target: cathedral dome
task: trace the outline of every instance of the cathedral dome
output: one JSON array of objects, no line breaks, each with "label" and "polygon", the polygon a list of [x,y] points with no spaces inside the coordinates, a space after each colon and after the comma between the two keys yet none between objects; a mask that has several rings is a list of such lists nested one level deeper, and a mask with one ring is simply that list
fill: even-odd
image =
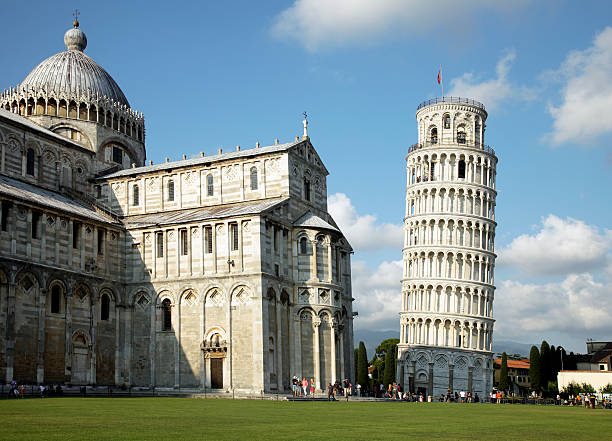
[{"label": "cathedral dome", "polygon": [[30,72],[22,82],[21,86],[27,89],[44,89],[57,92],[66,92],[71,96],[88,95],[97,95],[111,99],[119,104],[129,107],[129,103],[118,85],[110,75],[98,64],[83,52],[87,44],[87,39],[83,31],[77,28],[79,23],[75,21],[75,27],[66,32],[64,40],[67,50],[56,54],[43,61]]}]

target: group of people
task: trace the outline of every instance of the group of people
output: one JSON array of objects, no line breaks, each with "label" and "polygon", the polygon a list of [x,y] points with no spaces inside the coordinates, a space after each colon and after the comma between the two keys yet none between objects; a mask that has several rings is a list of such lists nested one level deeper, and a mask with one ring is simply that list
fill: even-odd
[{"label": "group of people", "polygon": [[[328,393],[328,400],[334,400],[337,395],[348,397],[353,395],[360,396],[361,386],[357,385],[355,388],[347,378],[341,381],[336,381],[332,384],[330,381],[325,389]],[[304,377],[300,380],[298,376],[293,376],[291,382],[292,393],[294,397],[298,397],[302,398],[307,397],[314,397],[316,392],[316,384],[314,378],[308,379]]]},{"label": "group of people", "polygon": [[[63,390],[61,385],[56,385],[58,386],[40,384],[38,388],[39,393],[41,398],[45,398],[51,396],[63,396]],[[25,384],[18,385],[18,383],[14,380],[9,384],[8,398],[24,398],[26,393],[26,388]]]}]

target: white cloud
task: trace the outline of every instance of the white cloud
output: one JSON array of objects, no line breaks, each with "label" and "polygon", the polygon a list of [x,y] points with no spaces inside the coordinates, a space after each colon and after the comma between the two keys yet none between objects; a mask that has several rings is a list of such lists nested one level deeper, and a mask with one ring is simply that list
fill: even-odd
[{"label": "white cloud", "polygon": [[470,98],[483,102],[489,110],[496,108],[500,103],[509,99],[531,99],[535,98],[535,91],[526,87],[514,85],[508,78],[508,74],[511,67],[516,58],[516,52],[513,49],[498,61],[496,68],[496,78],[479,82],[479,78],[472,73],[466,73],[459,77],[451,80],[451,89],[448,95],[453,96],[458,96]]},{"label": "white cloud", "polygon": [[399,325],[399,313],[401,306],[401,294],[402,260],[388,262],[384,260],[375,270],[369,269],[363,261],[352,261],[352,286],[353,296],[356,300],[353,306],[359,313],[355,326],[361,329],[376,330],[390,330],[397,329]]},{"label": "white cloud", "polygon": [[612,248],[612,231],[608,230],[602,234],[597,228],[586,224],[582,221],[570,218],[562,219],[554,215],[550,215],[542,220],[541,229],[535,234],[531,235],[525,234],[516,238],[506,247],[499,251],[498,266],[517,266],[524,275],[564,275],[570,273],[598,270],[610,263],[608,254]]},{"label": "white cloud", "polygon": [[607,338],[612,334],[612,310],[609,306],[612,299],[612,285],[596,281],[590,273],[568,275],[561,283],[533,284],[526,284],[516,281],[505,281],[501,283],[496,292],[494,304],[494,316],[496,320],[496,337],[503,340],[507,339],[529,341],[539,341],[554,334],[572,338],[578,337],[583,340],[588,337]]},{"label": "white cloud", "polygon": [[522,7],[526,0],[505,3],[485,0],[465,0],[461,1],[433,0],[426,1],[407,0],[295,0],[293,5],[279,13],[274,20],[272,32],[277,37],[295,40],[311,52],[321,48],[338,47],[355,43],[370,44],[382,38],[410,33],[418,33],[427,29],[429,36],[434,29],[441,27],[456,26],[458,22],[466,25],[472,15],[486,8],[506,11]]},{"label": "white cloud", "polygon": [[549,135],[556,144],[571,141],[585,143],[600,135],[612,131],[612,119],[607,117],[609,110],[612,106],[612,61],[612,27],[608,27],[596,36],[591,47],[581,51],[570,52],[558,71],[548,74],[560,77],[564,83],[562,89],[562,103],[558,106],[550,106],[549,111],[554,120],[552,133]]},{"label": "white cloud", "polygon": [[385,223],[376,225],[377,217],[371,214],[359,215],[356,209],[352,204],[351,200],[343,193],[336,193],[328,197],[328,210],[343,232],[352,246],[356,251],[360,251],[385,248],[390,247],[396,249],[399,253],[403,245],[403,226],[400,224],[395,224]]}]

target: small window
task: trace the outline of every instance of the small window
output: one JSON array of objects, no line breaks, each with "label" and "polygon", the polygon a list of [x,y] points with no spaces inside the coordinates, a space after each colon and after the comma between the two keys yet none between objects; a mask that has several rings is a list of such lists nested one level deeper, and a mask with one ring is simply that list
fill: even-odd
[{"label": "small window", "polygon": [[107,294],[103,294],[101,300],[101,313],[100,320],[105,321],[109,320],[110,310],[110,296]]},{"label": "small window", "polygon": [[96,185],[95,188],[96,193],[96,197],[99,199],[102,198],[102,189],[101,185]]},{"label": "small window", "polygon": [[457,134],[457,143],[460,144],[466,144],[466,133],[463,131],[459,131]]},{"label": "small window", "polygon": [[73,235],[72,239],[73,243],[73,248],[77,250],[80,246],[81,223],[77,221],[73,221]]},{"label": "small window", "polygon": [[133,195],[132,204],[134,206],[138,206],[139,204],[139,186],[136,184],[133,185],[133,190],[132,197]]},{"label": "small window", "polygon": [[444,129],[450,129],[451,121],[450,115],[446,114],[444,117]]},{"label": "small window", "polygon": [[157,232],[156,235],[157,253],[157,257],[160,258],[164,256],[164,241],[163,232]]},{"label": "small window", "polygon": [[273,248],[275,253],[279,252],[278,251],[279,234],[279,230],[275,227],[273,227]]},{"label": "small window", "polygon": [[97,244],[97,254],[100,256],[104,254],[105,233],[105,229],[98,229]]},{"label": "small window", "polygon": [[56,314],[60,313],[61,301],[61,291],[59,286],[55,285],[52,287],[51,294],[51,299],[50,312]]},{"label": "small window", "polygon": [[28,148],[26,154],[26,174],[33,176],[34,176],[35,158],[35,154],[33,149],[32,148]]},{"label": "small window", "polygon": [[210,175],[207,175],[207,196],[213,196],[214,194],[214,187],[213,178],[212,174],[208,174]]},{"label": "small window", "polygon": [[231,244],[231,250],[234,251],[238,250],[238,243],[239,245],[238,236],[238,226],[236,223],[232,223],[231,225],[230,223]]},{"label": "small window", "polygon": [[2,232],[3,231],[7,231],[8,225],[8,218],[9,214],[10,202],[8,201],[2,201],[1,206],[1,222],[0,220],[1,226],[0,224]]},{"label": "small window", "polygon": [[303,237],[300,240],[300,254],[304,254],[304,255],[308,253],[307,242],[307,238]]},{"label": "small window", "polygon": [[168,182],[167,191],[167,197],[168,201],[174,201],[174,182],[173,180],[169,180]]},{"label": "small window", "polygon": [[211,254],[213,251],[213,243],[212,228],[211,226],[207,226],[206,228],[205,226],[205,233],[206,249],[206,253]]},{"label": "small window", "polygon": [[185,229],[181,229],[180,232],[181,255],[185,256],[188,255],[188,237],[187,230]]},{"label": "small window", "polygon": [[280,276],[280,268],[279,264],[275,264],[274,266],[275,270],[275,276],[278,277]]},{"label": "small window", "polygon": [[463,179],[465,179],[466,171],[466,167],[465,162],[464,160],[460,160],[458,164],[458,178]]},{"label": "small window", "polygon": [[31,234],[32,239],[39,239],[39,235],[40,223],[41,213],[37,211],[33,211],[32,213]]},{"label": "small window", "polygon": [[162,330],[165,331],[169,331],[172,329],[171,314],[171,302],[169,299],[165,299],[162,303]]},{"label": "small window", "polygon": [[312,200],[311,199],[311,185],[309,180],[305,178],[304,181],[304,199],[308,201]]},{"label": "small window", "polygon": [[436,129],[435,127],[431,129],[430,135],[430,139],[432,144],[437,144],[438,140],[438,134],[437,127]]},{"label": "small window", "polygon": [[123,152],[121,148],[114,146],[112,148],[112,161],[118,164],[122,164],[123,162]]},{"label": "small window", "polygon": [[258,188],[258,183],[257,168],[253,166],[250,170],[250,180],[251,190],[257,190]]}]

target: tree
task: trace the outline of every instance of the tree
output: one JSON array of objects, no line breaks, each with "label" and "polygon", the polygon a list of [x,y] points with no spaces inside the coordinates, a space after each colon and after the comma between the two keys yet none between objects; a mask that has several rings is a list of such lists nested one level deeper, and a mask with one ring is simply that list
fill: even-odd
[{"label": "tree", "polygon": [[508,377],[508,373],[507,356],[506,352],[503,352],[502,357],[498,387],[499,390],[506,391],[509,389]]},{"label": "tree", "polygon": [[608,383],[608,384],[600,389],[600,392],[603,393],[608,393],[608,394],[612,393],[612,383]]},{"label": "tree", "polygon": [[383,383],[386,388],[390,384],[392,384],[395,380],[395,370],[394,355],[392,351],[387,351],[385,355],[385,360],[384,358],[385,364],[384,368]]},{"label": "tree", "polygon": [[359,358],[358,352],[359,354],[358,348],[354,348],[354,357],[353,374],[355,374],[351,377],[356,381],[358,377],[358,356]]},{"label": "tree", "polygon": [[369,383],[368,374],[368,365],[367,354],[365,345],[362,340],[359,344],[358,352],[357,375],[356,379],[357,383],[366,388]]},{"label": "tree", "polygon": [[530,379],[531,389],[537,392],[541,392],[540,374],[540,353],[537,346],[532,346],[530,353],[530,366],[529,373]]},{"label": "tree", "polygon": [[541,390],[545,389],[551,379],[551,366],[550,347],[548,343],[544,340],[541,344],[540,351],[540,374],[539,383]]},{"label": "tree", "polygon": [[386,387],[394,381],[395,381],[396,361],[397,353],[397,346],[400,340],[396,338],[390,338],[382,341],[376,349],[377,356],[384,358],[384,369],[382,377],[382,382]]}]

